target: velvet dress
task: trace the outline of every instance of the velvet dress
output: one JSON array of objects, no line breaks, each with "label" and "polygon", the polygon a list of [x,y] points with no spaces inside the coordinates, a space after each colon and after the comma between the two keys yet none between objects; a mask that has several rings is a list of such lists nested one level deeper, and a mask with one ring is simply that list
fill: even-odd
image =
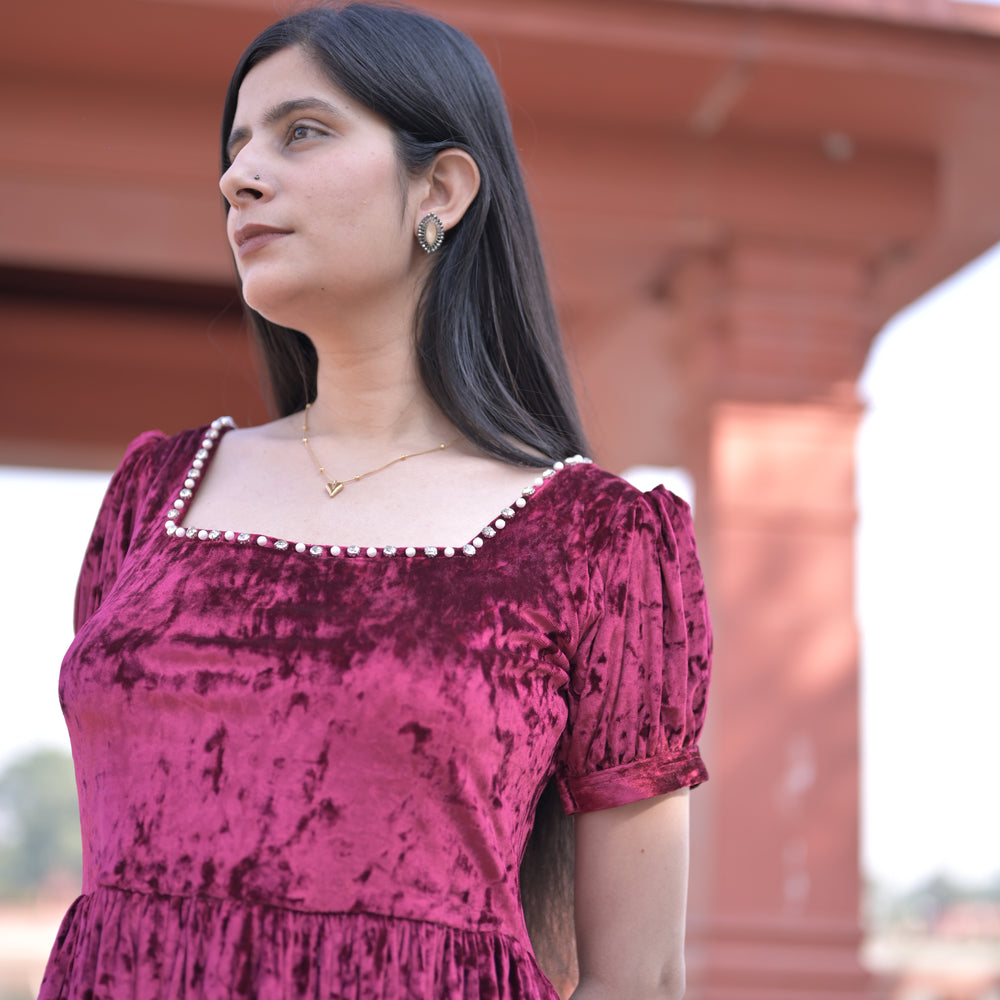
[{"label": "velvet dress", "polygon": [[518,872],[539,792],[554,773],[567,812],[604,809],[699,783],[707,777],[696,744],[705,711],[711,636],[688,508],[662,487],[645,494],[578,456],[526,479],[524,491],[462,548],[324,546],[186,523],[184,511],[230,422],[170,437],[151,431],[134,441],[109,486],[83,565],[77,598],[76,637],[61,667],[60,696],[73,747],[84,841],[83,891],[62,922],[41,989],[42,1000],[289,998],[420,1000],[555,1000],[557,994],[535,962],[520,906]]}]

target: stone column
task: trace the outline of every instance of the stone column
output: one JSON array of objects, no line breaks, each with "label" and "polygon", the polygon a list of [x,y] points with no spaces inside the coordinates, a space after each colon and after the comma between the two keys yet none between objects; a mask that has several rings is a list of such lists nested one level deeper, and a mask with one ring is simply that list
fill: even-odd
[{"label": "stone column", "polygon": [[713,348],[703,417],[707,446],[703,468],[698,468],[699,530],[717,636],[715,677],[705,744],[712,780],[695,794],[688,998],[694,1000],[839,1000],[872,995],[857,958],[860,944],[858,656],[854,611],[854,444],[859,412],[854,389],[872,334],[862,308],[865,289],[860,258],[801,243],[741,241],[715,254],[692,257],[673,281],[680,319]]}]

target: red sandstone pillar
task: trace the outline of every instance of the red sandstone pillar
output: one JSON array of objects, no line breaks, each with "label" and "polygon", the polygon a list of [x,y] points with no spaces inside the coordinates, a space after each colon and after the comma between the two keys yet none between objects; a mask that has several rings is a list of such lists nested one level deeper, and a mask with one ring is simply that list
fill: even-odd
[{"label": "red sandstone pillar", "polygon": [[807,246],[742,243],[715,257],[695,259],[675,285],[682,319],[717,346],[705,424],[708,445],[704,469],[698,470],[699,525],[717,636],[716,670],[705,749],[713,779],[695,794],[688,998],[694,1000],[843,1000],[870,995],[869,979],[859,966],[858,659],[853,601],[854,441],[859,411],[853,388],[871,336],[861,309],[863,291],[860,259]]}]

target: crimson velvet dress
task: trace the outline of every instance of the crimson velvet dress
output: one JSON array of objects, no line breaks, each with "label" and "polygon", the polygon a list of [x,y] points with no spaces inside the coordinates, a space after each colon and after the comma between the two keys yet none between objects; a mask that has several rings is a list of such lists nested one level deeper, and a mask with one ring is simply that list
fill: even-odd
[{"label": "crimson velvet dress", "polygon": [[61,668],[60,695],[73,746],[84,841],[83,891],[63,920],[41,987],[42,999],[293,998],[554,1000],[556,992],[535,963],[519,902],[519,865],[540,790],[554,773],[567,812],[609,808],[698,783],[707,777],[696,746],[705,708],[711,637],[688,508],[662,487],[646,494],[579,457],[527,477],[524,491],[468,544],[457,548],[329,547],[185,523],[185,508],[231,423],[226,419],[171,438],[152,431],[134,441],[109,487],[85,560],[76,603],[77,634]]}]

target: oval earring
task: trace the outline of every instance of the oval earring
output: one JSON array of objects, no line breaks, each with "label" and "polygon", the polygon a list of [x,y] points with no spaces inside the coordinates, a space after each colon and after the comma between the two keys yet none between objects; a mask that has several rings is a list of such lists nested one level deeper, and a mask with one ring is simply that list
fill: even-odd
[{"label": "oval earring", "polygon": [[417,228],[417,240],[423,250],[428,254],[436,252],[443,243],[444,235],[444,227],[439,217],[434,212],[428,212],[420,221]]}]

